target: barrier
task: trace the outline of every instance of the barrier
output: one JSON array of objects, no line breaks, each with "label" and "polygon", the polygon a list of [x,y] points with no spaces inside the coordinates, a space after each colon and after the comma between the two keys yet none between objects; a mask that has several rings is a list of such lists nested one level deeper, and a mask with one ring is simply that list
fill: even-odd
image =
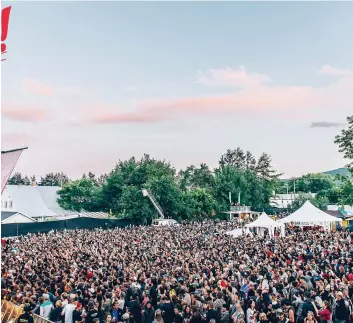
[{"label": "barrier", "polygon": [[[18,317],[23,313],[23,307],[14,304],[6,300],[2,300],[1,309],[1,322],[6,323],[13,323],[17,322]],[[35,314],[32,314],[33,320],[34,318],[34,323],[53,323],[53,322]]]},{"label": "barrier", "polygon": [[53,230],[76,229],[85,229],[104,228],[125,227],[131,225],[136,225],[135,221],[127,219],[100,219],[85,217],[74,218],[74,219],[54,221],[42,222],[10,224],[1,224],[1,237],[12,237],[20,235],[25,235],[29,233],[46,233]]}]

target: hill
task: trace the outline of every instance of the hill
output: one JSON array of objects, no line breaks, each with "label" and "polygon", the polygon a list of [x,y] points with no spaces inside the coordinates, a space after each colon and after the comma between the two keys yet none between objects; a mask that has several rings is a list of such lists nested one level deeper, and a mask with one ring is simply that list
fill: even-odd
[{"label": "hill", "polygon": [[332,176],[341,175],[346,177],[351,178],[352,175],[351,174],[348,170],[347,168],[340,168],[336,169],[328,171],[323,172],[324,174],[328,174]]}]

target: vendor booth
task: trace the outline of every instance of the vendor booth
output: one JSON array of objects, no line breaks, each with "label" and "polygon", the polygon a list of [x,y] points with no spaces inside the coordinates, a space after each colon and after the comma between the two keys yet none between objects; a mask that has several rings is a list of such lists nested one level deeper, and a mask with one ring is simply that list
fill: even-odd
[{"label": "vendor booth", "polygon": [[284,236],[284,225],[271,219],[264,211],[256,220],[244,226],[247,228],[256,228],[258,235],[262,236],[262,238],[265,234],[265,232],[266,228],[269,232],[269,236],[273,238],[274,234],[275,228],[280,228],[281,230],[281,236]]},{"label": "vendor booth", "polygon": [[298,210],[286,217],[277,221],[284,224],[288,224],[290,223],[296,226],[321,226],[328,230],[330,229],[332,224],[334,224],[338,222],[342,222],[342,219],[332,216],[314,206],[310,201],[306,201]]}]

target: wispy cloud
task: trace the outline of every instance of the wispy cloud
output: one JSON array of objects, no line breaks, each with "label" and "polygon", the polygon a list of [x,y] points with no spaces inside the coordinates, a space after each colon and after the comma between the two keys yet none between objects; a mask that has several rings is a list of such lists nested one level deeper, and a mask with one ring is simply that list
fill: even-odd
[{"label": "wispy cloud", "polygon": [[321,73],[334,76],[353,76],[353,70],[351,69],[340,69],[330,66],[332,65],[325,64],[327,65],[322,66],[319,71]]},{"label": "wispy cloud", "polygon": [[266,75],[253,72],[248,72],[244,66],[239,66],[238,69],[233,69],[229,67],[217,69],[211,69],[204,71],[199,72],[199,76],[197,82],[206,86],[213,87],[235,87],[246,88],[251,87],[258,86],[271,81],[271,78]]},{"label": "wispy cloud", "polygon": [[22,84],[25,91],[29,93],[41,96],[51,96],[56,94],[73,95],[84,95],[88,93],[88,92],[77,88],[71,87],[57,87],[39,80],[31,78],[25,78],[22,80]]},{"label": "wispy cloud", "polygon": [[34,94],[44,96],[49,96],[54,94],[54,88],[51,86],[45,83],[35,79],[30,78],[26,78],[24,79],[23,80],[23,86],[25,91]]},{"label": "wispy cloud", "polygon": [[312,128],[334,128],[341,127],[345,124],[344,123],[332,122],[328,122],[323,121],[319,122],[312,122],[310,126]]},{"label": "wispy cloud", "polygon": [[1,143],[2,147],[13,147],[14,145],[18,145],[25,146],[30,143],[30,142],[32,138],[30,135],[23,133],[13,132],[15,133],[3,133],[1,136]]},{"label": "wispy cloud", "polygon": [[6,118],[13,121],[28,122],[37,122],[46,120],[46,113],[44,110],[36,108],[32,108],[24,105],[17,105],[5,103],[2,106],[2,110],[1,114],[3,118]]},{"label": "wispy cloud", "polygon": [[155,115],[141,114],[127,113],[123,114],[117,113],[113,113],[111,114],[107,114],[91,118],[90,122],[93,124],[108,124],[129,123],[151,123],[159,121],[162,119]]},{"label": "wispy cloud", "polygon": [[[294,112],[297,117],[305,119],[312,118],[319,111],[330,111],[333,107],[348,109],[353,106],[353,77],[347,73],[347,68],[340,78],[323,87],[288,85],[280,85],[272,83],[270,77],[260,73],[248,73],[243,66],[234,70],[230,68],[210,69],[197,78],[198,83],[207,86],[223,86],[228,89],[226,94],[211,95],[208,88],[206,94],[193,97],[186,97],[142,99],[127,107],[118,102],[112,105],[100,104],[78,107],[67,107],[63,106],[60,115],[49,114],[49,111],[23,107],[12,109],[7,108],[3,109],[3,116],[15,120],[32,122],[36,121],[55,122],[78,125],[135,123],[146,124],[168,120],[177,120],[194,116],[200,117],[225,115],[229,116],[250,115],[267,115],[274,113],[282,118],[291,117]],[[313,127],[321,127],[317,123],[313,123]],[[325,123],[322,127],[334,126]]]}]

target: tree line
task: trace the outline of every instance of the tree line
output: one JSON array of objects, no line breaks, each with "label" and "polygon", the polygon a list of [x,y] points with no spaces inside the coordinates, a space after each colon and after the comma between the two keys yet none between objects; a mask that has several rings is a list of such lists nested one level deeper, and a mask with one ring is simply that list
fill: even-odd
[{"label": "tree line", "polygon": [[[178,172],[168,161],[156,159],[146,154],[139,160],[134,157],[117,163],[110,173],[97,176],[90,172],[75,180],[71,180],[64,173],[50,173],[36,181],[35,177],[23,176],[17,173],[9,180],[9,184],[30,185],[60,186],[58,204],[65,209],[80,211],[102,211],[111,213],[117,217],[135,219],[141,222],[148,222],[157,215],[149,200],[142,195],[142,189],[150,190],[161,206],[166,216],[178,219],[199,219],[213,216],[229,209],[231,195],[236,202],[240,194],[240,203],[255,208],[266,208],[270,206],[270,199],[275,192],[280,193],[293,192],[295,185],[299,198],[292,204],[293,209],[299,207],[306,199],[310,199],[316,205],[324,209],[328,203],[353,205],[353,185],[351,180],[342,176],[336,178],[327,174],[308,174],[301,177],[287,181],[280,180],[280,174],[273,167],[270,155],[263,153],[258,159],[249,151],[245,151],[239,147],[235,149],[229,149],[220,157],[218,168],[212,169],[205,163],[196,166],[192,165]],[[350,142],[344,138],[352,135],[353,131],[352,127],[353,117],[348,117],[349,131],[345,130],[335,139],[341,151],[350,158],[344,149],[351,149]],[[308,193],[317,193],[314,199]]]}]

